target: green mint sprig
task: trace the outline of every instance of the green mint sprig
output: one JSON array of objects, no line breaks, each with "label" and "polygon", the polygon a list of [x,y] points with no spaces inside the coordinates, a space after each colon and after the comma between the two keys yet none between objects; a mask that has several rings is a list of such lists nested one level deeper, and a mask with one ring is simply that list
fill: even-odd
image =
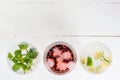
[{"label": "green mint sprig", "polygon": [[[36,49],[37,48],[31,47],[29,49],[29,44],[25,42],[23,42],[18,45],[19,49],[15,50],[13,55],[10,51],[8,54],[8,59],[14,63],[12,67],[12,70],[16,72],[21,69],[23,70],[24,74],[31,69],[31,68],[33,64],[34,59],[36,59],[38,55],[38,53]],[[25,51],[24,55],[23,52],[23,51]]]}]

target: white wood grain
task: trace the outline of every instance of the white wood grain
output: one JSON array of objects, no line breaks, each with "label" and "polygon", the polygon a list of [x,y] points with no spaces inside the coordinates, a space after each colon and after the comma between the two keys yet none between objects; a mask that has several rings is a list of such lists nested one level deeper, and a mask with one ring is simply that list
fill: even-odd
[{"label": "white wood grain", "polygon": [[[63,35],[98,35],[96,36],[104,35],[120,36],[120,5],[118,4],[107,4],[103,2],[102,4],[101,4],[94,2],[99,0],[93,0],[94,4],[88,2],[90,1],[86,0],[88,3],[89,4],[79,3],[81,0],[80,1],[78,0],[73,1],[73,0],[67,1],[69,0],[61,1],[53,1],[53,3],[52,4],[52,0],[45,1],[39,0],[34,1],[28,0],[21,0],[23,1],[18,0],[16,1],[12,0],[11,2],[6,0],[5,0],[6,2],[3,1],[3,3],[0,3],[0,35],[3,36],[41,36],[56,35],[54,36]],[[111,1],[105,0],[109,2]]]},{"label": "white wood grain", "polygon": [[119,3],[120,1],[118,0],[0,0],[0,2],[6,2],[4,3],[13,2],[17,2],[30,3],[43,3],[41,4],[46,3],[59,3],[57,4],[62,3],[73,3],[71,4],[76,3]]},{"label": "white wood grain", "polygon": [[[83,5],[75,4],[14,4],[6,5],[2,4],[0,9],[1,15],[1,29],[0,29],[2,34],[6,33],[8,34],[12,32],[14,35],[19,36],[32,36],[55,35],[120,35],[120,5],[116,5],[110,4],[112,5],[96,4]],[[4,28],[2,27],[3,25],[4,27]]]},{"label": "white wood grain", "polygon": [[[120,79],[119,75],[120,73],[120,58],[119,60],[120,55],[120,51],[119,50],[120,46],[120,0],[0,0],[0,53],[0,73],[1,77],[0,78],[2,80],[10,80],[8,79],[15,80],[34,80],[32,79],[39,80],[51,80],[55,79],[60,80],[74,80],[72,79],[81,80],[91,80],[89,79],[96,80],[107,80]],[[75,68],[70,74],[63,76],[57,76],[52,74],[48,72],[44,66],[42,59],[44,52],[45,48],[52,42],[59,40],[62,40],[68,42],[73,45],[73,46],[76,50],[79,56],[80,50],[84,45],[85,44],[90,41],[99,41],[104,43],[109,46],[113,54],[113,61],[112,65],[108,70],[103,73],[98,75],[94,75],[87,72],[80,66],[79,62],[78,62],[76,67]],[[7,61],[7,53],[9,49],[13,45],[20,41],[27,41],[31,43],[37,47],[41,54],[40,63],[36,71],[27,75],[19,75],[12,72],[9,67]],[[105,37],[90,37],[92,36],[107,36]],[[65,36],[63,37],[54,37],[56,36]],[[119,37],[109,37],[111,36],[119,36]],[[55,36],[53,37],[47,37],[49,36]],[[67,37],[70,36],[72,37]]]}]

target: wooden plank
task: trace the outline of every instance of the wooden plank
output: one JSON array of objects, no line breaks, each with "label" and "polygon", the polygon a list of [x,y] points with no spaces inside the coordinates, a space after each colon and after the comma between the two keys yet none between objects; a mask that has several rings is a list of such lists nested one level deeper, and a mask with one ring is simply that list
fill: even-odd
[{"label": "wooden plank", "polygon": [[48,35],[53,36],[69,35],[72,36],[86,35],[91,36],[91,35],[96,36],[120,36],[120,27],[119,29],[120,23],[120,5],[118,4],[33,4],[9,3],[1,3],[0,8],[0,35],[3,36],[29,36],[50,36]]},{"label": "wooden plank", "polygon": [[[16,5],[16,19],[15,23],[16,23],[15,31],[16,35],[24,35],[22,34],[28,35],[26,34],[30,35],[34,34],[39,36],[40,35],[118,35],[119,37],[120,33],[120,5],[84,5],[80,5],[72,4],[74,5],[56,4],[52,5],[50,4],[46,5],[44,4],[38,5],[34,4],[32,5]],[[28,29],[30,30],[27,30]]]},{"label": "wooden plank", "polygon": [[78,3],[76,4],[80,3],[84,3],[82,4],[86,3],[84,4],[88,3],[86,4],[93,3],[91,4],[96,3],[101,3],[99,4],[104,3],[118,3],[116,4],[120,3],[120,1],[118,0],[0,0],[0,2],[1,2],[5,3],[3,2],[8,3],[14,2],[13,3],[15,2],[20,3],[18,2],[23,3],[32,3],[33,4],[34,3],[39,4],[37,3],[44,4],[49,4],[47,3],[56,4],[56,3],[59,4],[63,3],[66,4],[71,4]]}]

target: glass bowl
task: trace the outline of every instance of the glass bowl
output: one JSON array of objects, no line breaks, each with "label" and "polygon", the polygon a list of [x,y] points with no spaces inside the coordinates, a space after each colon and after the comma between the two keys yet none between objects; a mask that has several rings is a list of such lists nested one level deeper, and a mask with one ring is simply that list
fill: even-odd
[{"label": "glass bowl", "polygon": [[81,51],[80,57],[80,61],[84,69],[85,69],[90,72],[95,73],[99,73],[104,71],[111,65],[112,59],[112,54],[110,50],[105,44],[98,42],[92,42],[90,43],[89,43],[83,47],[83,49]]},{"label": "glass bowl", "polygon": [[72,71],[75,66],[76,62],[76,53],[72,46],[69,44],[65,42],[61,41],[56,41],[58,42],[55,42],[51,44],[46,48],[43,59],[44,61],[45,66],[48,70],[49,71],[54,74],[59,75],[67,74],[68,73]]}]

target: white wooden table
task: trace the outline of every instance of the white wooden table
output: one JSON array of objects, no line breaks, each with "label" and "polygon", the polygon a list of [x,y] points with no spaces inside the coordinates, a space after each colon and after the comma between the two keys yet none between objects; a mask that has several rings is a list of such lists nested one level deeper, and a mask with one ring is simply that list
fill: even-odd
[{"label": "white wooden table", "polygon": [[[0,80],[49,80],[74,80],[72,79],[79,80],[112,80],[116,79],[120,79],[119,73],[120,75],[120,0],[0,0],[0,66]],[[62,40],[68,42],[73,45],[73,46],[76,50],[78,55],[78,59],[79,59],[80,50],[87,42],[94,41],[99,41],[104,43],[111,49],[113,56],[113,60],[112,64],[108,70],[100,74],[96,75],[90,73],[84,70],[80,64],[78,60],[78,62],[76,66],[72,72],[66,75],[62,76],[57,76],[48,72],[43,63],[43,56],[45,48],[51,43],[58,40]],[[9,50],[11,46],[15,45],[15,44],[20,41],[27,41],[31,43],[37,47],[39,51],[41,56],[40,61],[40,63],[37,69],[33,72],[29,74],[25,75],[20,75],[13,72],[9,67],[7,61],[7,53]]]}]

